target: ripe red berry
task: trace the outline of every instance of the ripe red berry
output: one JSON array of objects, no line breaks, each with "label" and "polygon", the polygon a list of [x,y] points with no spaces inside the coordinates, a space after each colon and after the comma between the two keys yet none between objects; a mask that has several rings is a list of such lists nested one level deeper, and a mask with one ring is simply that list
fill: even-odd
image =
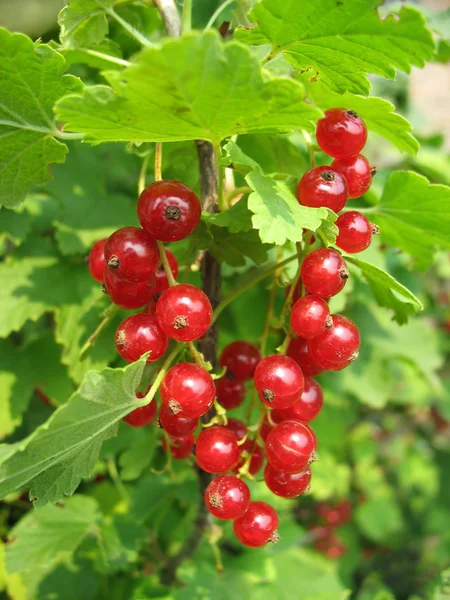
[{"label": "ripe red berry", "polygon": [[237,438],[235,434],[227,428],[219,426],[213,426],[202,431],[197,438],[195,453],[198,465],[202,469],[210,473],[224,473],[234,468],[240,459],[240,448],[237,443]]},{"label": "ripe red berry", "polygon": [[254,440],[248,438],[240,447],[243,454],[242,458],[233,470],[236,473],[238,473],[240,469],[244,464],[247,459],[248,453],[252,454],[251,455],[250,462],[248,468],[249,473],[252,475],[256,475],[261,469],[264,463],[264,453],[262,449],[259,445],[254,443]]},{"label": "ripe red berry", "polygon": [[364,215],[356,211],[349,211],[339,216],[335,224],[339,229],[339,233],[336,240],[336,245],[349,254],[360,252],[368,248],[372,240],[372,234],[379,231],[377,227],[372,225]]},{"label": "ripe red berry", "polygon": [[250,492],[246,483],[234,476],[229,475],[216,477],[207,487],[205,493],[205,502],[208,509],[215,517],[225,520],[234,520],[244,515],[250,503]]},{"label": "ripe red berry", "polygon": [[223,349],[220,359],[220,365],[227,368],[227,372],[232,375],[237,379],[244,381],[252,379],[257,365],[261,358],[260,352],[256,346],[250,343],[242,341],[237,341],[230,344]]},{"label": "ripe red berry", "polygon": [[114,271],[114,274],[120,279],[133,282],[140,282],[147,281],[154,272],[159,262],[159,252],[155,240],[146,233],[143,229],[136,227],[125,227],[114,232],[108,239],[105,245],[104,252],[105,261],[108,268]]},{"label": "ripe red berry", "polygon": [[184,436],[194,433],[198,425],[198,418],[190,418],[182,416],[179,414],[173,414],[165,404],[162,404],[159,411],[159,424],[169,435],[177,437]]},{"label": "ripe red berry", "polygon": [[263,546],[269,542],[275,543],[279,540],[279,536],[277,532],[278,522],[278,516],[274,509],[269,505],[263,502],[250,502],[246,513],[240,518],[234,521],[233,527],[236,538],[244,545],[250,547],[258,547]]},{"label": "ripe red berry", "polygon": [[373,170],[366,158],[362,154],[357,154],[347,158],[335,159],[331,165],[344,176],[347,181],[349,193],[349,198],[357,198],[365,194],[371,187]]},{"label": "ripe red berry", "polygon": [[[152,399],[150,403],[144,406],[137,408],[124,417],[123,420],[130,425],[134,427],[138,427],[145,426],[152,422],[156,414],[157,409],[157,405],[155,399]],[[135,394],[139,398],[143,398],[145,394],[139,392]]]},{"label": "ripe red berry", "polygon": [[341,370],[353,362],[358,356],[358,352],[360,344],[360,335],[357,327],[352,321],[340,315],[332,315],[333,326],[319,336],[308,341],[308,348],[312,358],[321,368],[329,370]]},{"label": "ripe red berry", "polygon": [[304,390],[300,399],[292,406],[283,410],[275,410],[271,412],[272,419],[276,424],[285,420],[292,420],[296,421],[309,422],[318,416],[323,406],[323,394],[321,386],[314,380],[309,377],[305,377]]},{"label": "ripe red berry", "polygon": [[[302,296],[302,284],[301,277],[297,282],[294,289],[292,296],[292,304],[295,304]],[[285,290],[285,297],[287,298],[290,292],[292,286],[288,286]],[[305,290],[305,295],[309,294],[310,293]]]},{"label": "ripe red berry", "polygon": [[268,421],[266,416],[260,428],[260,433],[261,437],[265,442],[266,440],[268,435],[273,428],[273,427]]},{"label": "ripe red berry", "polygon": [[342,158],[351,156],[360,152],[365,146],[367,139],[367,129],[364,122],[355,111],[349,110],[342,108],[333,108],[325,112],[325,116],[317,122],[316,136],[318,144],[323,151],[334,158]]},{"label": "ripe red berry", "polygon": [[352,508],[351,504],[348,499],[344,499],[336,504],[320,503],[317,508],[317,514],[324,520],[326,524],[335,527],[346,523],[351,520]]},{"label": "ripe red berry", "polygon": [[318,366],[313,360],[308,350],[307,341],[301,338],[293,338],[289,344],[286,354],[297,362],[305,376],[314,376],[323,372],[323,369]]},{"label": "ripe red berry", "polygon": [[115,337],[115,343],[118,353],[128,362],[133,362],[137,360],[146,352],[151,352],[146,362],[149,363],[157,360],[166,352],[168,345],[168,338],[160,327],[155,316],[143,313],[130,316],[121,323],[117,329]]},{"label": "ripe red berry", "polygon": [[323,299],[318,296],[309,295],[299,299],[292,308],[290,319],[291,326],[296,335],[305,339],[310,339],[322,333],[326,328],[331,326],[331,319],[328,305]]},{"label": "ripe red berry", "polygon": [[307,424],[294,421],[284,421],[275,426],[266,438],[266,455],[268,460],[275,469],[289,473],[297,473],[305,469],[306,466],[315,459],[315,453],[317,445],[317,441],[313,432]]},{"label": "ripe red berry", "polygon": [[226,375],[216,380],[216,388],[218,401],[225,409],[230,410],[239,407],[244,402],[246,394],[246,388],[243,381],[235,379],[231,379]]},{"label": "ripe red berry", "polygon": [[236,436],[239,441],[244,438],[248,431],[246,426],[241,420],[233,418],[229,418],[227,423],[226,428],[231,430]]},{"label": "ripe red berry", "polygon": [[105,268],[104,249],[107,239],[107,238],[95,242],[90,252],[88,261],[90,274],[94,279],[100,283],[104,282],[103,281],[103,273]]},{"label": "ripe red berry", "polygon": [[180,284],[165,290],[162,294],[157,303],[156,310],[156,315],[162,328],[169,337],[178,341],[186,342],[195,340],[203,336],[210,326],[212,317],[212,308],[209,299],[203,291],[193,285],[187,284]]},{"label": "ripe red berry", "polygon": [[276,469],[269,463],[267,463],[264,473],[264,479],[267,486],[273,493],[281,497],[288,498],[294,498],[299,496],[309,489],[311,477],[311,472],[307,469],[299,473],[287,473]]},{"label": "ripe red berry", "polygon": [[[178,460],[182,460],[188,458],[192,453],[192,449],[194,445],[195,441],[193,435],[175,437],[177,436],[169,436],[170,440],[169,446],[169,450],[174,459]],[[167,446],[165,437],[162,441],[163,449],[167,451]]]},{"label": "ripe red berry", "polygon": [[300,397],[303,391],[304,381],[303,375],[301,370],[297,363],[292,359],[286,356],[280,355],[272,355],[262,359],[256,368],[254,378],[255,386],[263,403],[273,408],[283,409],[293,405]]},{"label": "ripe red berry", "polygon": [[345,262],[339,253],[332,249],[326,248],[323,248],[312,251],[304,260],[301,269],[301,276],[304,284],[312,295],[316,295],[322,298],[329,298],[339,293],[344,287],[349,275]]},{"label": "ripe red berry", "polygon": [[334,559],[338,558],[347,551],[346,547],[339,539],[336,535],[333,527],[314,527],[312,530],[315,535],[316,540],[315,541],[314,546],[316,550],[324,554],[330,558]]},{"label": "ripe red berry", "polygon": [[136,283],[129,282],[118,279],[114,272],[107,268],[104,269],[104,289],[109,295],[112,302],[121,308],[130,309],[135,309],[143,307],[151,298],[154,292],[154,278],[144,282]]},{"label": "ripe red berry", "polygon": [[153,294],[153,295],[148,303],[144,308],[143,312],[148,314],[155,315],[156,313],[156,305],[159,298],[160,297],[160,293],[156,294]]},{"label": "ripe red berry", "polygon": [[303,176],[298,186],[297,193],[297,197],[301,205],[316,208],[325,207],[330,209],[337,213],[343,209],[348,199],[348,185],[346,180],[341,173],[331,167],[325,166],[320,166],[309,170]]},{"label": "ripe red berry", "polygon": [[[169,288],[169,283],[165,271],[163,264],[159,264],[154,273],[155,277],[155,294],[163,291]],[[177,279],[179,270],[177,260],[173,253],[169,250],[165,248],[165,251],[172,274],[175,280]]]},{"label": "ripe red berry", "polygon": [[207,371],[197,365],[190,363],[179,363],[171,368],[164,377],[160,387],[160,393],[162,401],[174,415],[178,415],[190,418],[198,418],[207,412],[212,406],[216,393],[213,379]]},{"label": "ripe red berry", "polygon": [[143,228],[154,238],[164,242],[170,242],[182,240],[192,233],[199,223],[201,215],[201,205],[198,197],[191,189],[182,183],[171,180],[155,181],[141,193],[138,202],[137,211],[139,220]]}]

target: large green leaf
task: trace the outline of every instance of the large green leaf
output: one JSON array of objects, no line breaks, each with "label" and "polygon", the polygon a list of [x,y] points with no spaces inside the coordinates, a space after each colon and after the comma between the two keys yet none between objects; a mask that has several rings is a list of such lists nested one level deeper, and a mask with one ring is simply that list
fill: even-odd
[{"label": "large green leaf", "polygon": [[50,502],[56,502],[65,495],[71,495],[82,479],[91,475],[103,441],[117,434],[117,422],[131,410],[143,404],[142,399],[137,398],[135,392],[140,382],[145,363],[144,359],[123,369],[104,369],[101,373],[90,372],[69,402],[56,410],[47,422],[38,428],[27,438],[17,444],[0,446],[0,494],[2,498],[18,488],[30,487],[30,496],[36,505],[40,506]]},{"label": "large green leaf", "polygon": [[224,138],[234,134],[261,131],[274,131],[308,127],[321,114],[317,109],[305,103],[302,85],[292,80],[277,78],[264,81],[257,60],[244,45],[233,42],[224,45],[215,31],[202,34],[191,34],[182,38],[167,40],[158,48],[147,48],[136,57],[137,63],[121,71],[105,72],[104,76],[112,87],[98,86],[85,88],[83,94],[70,94],[57,104],[58,118],[64,122],[67,130],[85,132],[90,141],[170,141],[194,139],[206,139],[216,144]]},{"label": "large green leaf", "polygon": [[51,179],[50,164],[64,162],[68,147],[56,140],[54,136],[59,134],[54,121],[53,106],[57,99],[70,92],[79,92],[82,86],[79,80],[72,76],[64,75],[65,60],[47,45],[33,44],[32,40],[21,34],[12,34],[0,27],[0,137],[2,141],[0,147],[0,206],[13,207],[22,202],[30,183],[42,184]]},{"label": "large green leaf", "polygon": [[73,47],[84,46],[89,48],[98,44],[103,41],[108,32],[107,12],[116,2],[116,0],[71,0],[65,8],[60,12],[58,20],[61,30],[60,36],[62,44],[66,47]]},{"label": "large green leaf", "polygon": [[380,4],[380,0],[315,0],[311,2],[264,0],[256,4],[250,16],[258,25],[253,29],[238,29],[236,35],[238,39],[249,44],[270,44],[272,57],[282,52],[293,66],[302,71],[308,70],[311,76],[325,83],[333,90],[342,93],[346,91],[365,94],[369,92],[371,86],[365,73],[372,73],[393,79],[398,69],[409,73],[412,65],[422,67],[425,60],[433,57],[434,45],[431,33],[426,29],[424,19],[420,13],[408,7],[403,8],[395,18],[391,16],[381,20],[375,8]]}]

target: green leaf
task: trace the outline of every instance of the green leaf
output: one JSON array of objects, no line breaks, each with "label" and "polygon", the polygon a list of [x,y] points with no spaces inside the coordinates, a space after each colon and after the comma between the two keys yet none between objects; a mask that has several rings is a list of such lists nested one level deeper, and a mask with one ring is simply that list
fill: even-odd
[{"label": "green leaf", "polygon": [[330,90],[327,86],[317,81],[306,84],[308,94],[318,106],[324,110],[338,106],[343,106],[348,109],[356,111],[363,119],[368,129],[380,135],[389,141],[400,150],[415,155],[419,149],[419,142],[411,135],[412,125],[403,117],[395,113],[395,106],[383,98],[367,97],[346,92],[342,95]]},{"label": "green leaf", "polygon": [[98,534],[98,526],[100,519],[100,514],[97,503],[94,499],[80,495],[64,500],[64,505],[56,506],[47,506],[39,510],[30,512],[23,517],[11,531],[9,536],[11,540],[6,547],[6,564],[8,572],[12,573],[47,568],[71,556],[87,534]]},{"label": "green leaf", "polygon": [[418,268],[425,268],[430,262],[437,248],[450,248],[450,237],[448,233],[450,229],[450,188],[442,185],[430,184],[426,178],[413,172],[407,171],[398,171],[391,174],[385,186],[380,202],[370,214],[370,219],[379,225],[382,242],[400,249],[414,257]]},{"label": "green leaf", "polygon": [[101,373],[90,372],[69,402],[55,411],[47,422],[38,428],[27,438],[17,444],[0,446],[0,498],[17,489],[30,486],[30,496],[38,507],[50,502],[56,502],[65,495],[72,495],[82,479],[91,475],[103,441],[116,435],[118,421],[133,409],[144,404],[142,399],[138,399],[135,394],[141,379],[145,363],[143,359],[122,369],[104,369]]},{"label": "green leaf", "polygon": [[290,175],[301,177],[308,168],[304,154],[290,140],[286,135],[252,134],[239,136],[238,140],[239,146],[246,155],[257,161],[264,173],[269,174],[275,174]]},{"label": "green leaf", "polygon": [[21,34],[11,34],[0,27],[0,135],[2,142],[0,149],[0,204],[10,208],[22,202],[30,183],[43,184],[51,179],[50,164],[64,162],[68,147],[53,138],[58,132],[54,121],[53,106],[57,99],[70,92],[79,92],[82,86],[79,80],[69,75],[63,75],[65,62],[61,55],[45,45],[33,44],[32,40]]},{"label": "green leaf", "polygon": [[103,41],[108,32],[107,10],[115,4],[116,0],[71,0],[68,6],[62,9],[59,15],[58,20],[61,30],[60,37],[62,45],[70,48],[82,46],[89,48],[98,44]]},{"label": "green leaf", "polygon": [[324,83],[334,91],[341,93],[347,91],[368,95],[370,85],[366,72],[394,79],[398,69],[409,73],[412,65],[423,67],[425,60],[432,58],[434,49],[433,39],[420,12],[405,6],[394,19],[392,15],[382,20],[377,13],[378,0],[346,0],[339,2],[332,0],[315,0],[311,2],[264,0],[255,6],[249,17],[259,25],[253,29],[237,29],[236,38],[248,44],[270,44],[272,57],[282,52],[287,60],[297,69],[310,72],[311,77]]},{"label": "green leaf", "polygon": [[349,256],[345,256],[346,261],[358,267],[362,276],[367,282],[379,305],[393,310],[394,314],[393,319],[400,324],[404,324],[408,321],[408,317],[417,313],[423,310],[423,305],[414,294],[396,280],[391,275],[379,268],[365,261]]},{"label": "green leaf", "polygon": [[245,265],[247,257],[257,265],[267,262],[270,245],[262,243],[260,236],[256,230],[245,231],[241,231],[237,233],[232,233],[225,228],[211,227],[210,229],[213,235],[213,240],[207,249],[220,261],[236,267]]},{"label": "green leaf", "polygon": [[217,144],[229,135],[258,131],[274,131],[308,127],[321,114],[317,109],[305,103],[303,88],[297,81],[279,78],[264,81],[258,62],[246,47],[235,42],[223,44],[217,32],[212,31],[202,34],[190,34],[179,39],[168,39],[158,48],[146,48],[136,58],[136,64],[119,72],[113,71],[103,74],[112,87],[100,86],[85,88],[84,93],[67,95],[57,106],[58,118],[64,122],[66,130],[86,132],[89,141],[170,141],[196,139],[205,139]]},{"label": "green leaf", "polygon": [[357,506],[355,513],[355,519],[363,534],[373,541],[390,545],[395,537],[402,533],[404,526],[401,510],[393,495],[389,493],[383,493],[369,498],[363,503]]},{"label": "green leaf", "polygon": [[230,233],[249,232],[252,228],[252,213],[249,211],[246,198],[241,198],[238,202],[223,212],[217,213],[203,213],[203,220],[207,223],[220,227],[225,227]]},{"label": "green leaf", "polygon": [[112,516],[107,516],[101,526],[99,544],[101,549],[101,553],[98,557],[97,562],[99,572],[115,572],[129,568],[130,564],[137,562],[139,555],[140,546],[148,539],[148,533],[144,527],[129,515],[116,515]]},{"label": "green leaf", "polygon": [[334,243],[338,228],[333,224],[337,216],[325,208],[318,209],[301,206],[284,182],[269,180],[259,172],[255,171],[249,173],[246,177],[246,181],[253,190],[248,199],[248,207],[255,214],[252,218],[253,227],[259,230],[259,234],[263,242],[279,245],[283,245],[288,240],[294,242],[301,241],[303,236],[303,228],[318,232],[326,244]]},{"label": "green leaf", "polygon": [[235,170],[244,174],[246,174],[254,170],[262,172],[260,165],[243,151],[237,143],[230,139],[224,146],[225,155],[219,160],[219,164]]}]

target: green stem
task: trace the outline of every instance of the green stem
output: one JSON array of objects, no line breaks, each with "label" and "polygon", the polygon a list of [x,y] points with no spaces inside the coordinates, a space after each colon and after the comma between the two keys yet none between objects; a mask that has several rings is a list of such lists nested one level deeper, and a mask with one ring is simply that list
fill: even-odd
[{"label": "green stem", "polygon": [[220,143],[214,145],[214,149],[217,161],[218,161],[218,191],[217,189],[218,197],[218,202],[219,210],[222,211],[226,210],[227,206],[224,203],[224,195],[223,191],[224,185],[224,181],[225,167],[219,163],[222,156],[221,148]]},{"label": "green stem", "polygon": [[159,181],[162,180],[162,142],[156,142],[155,147],[154,173],[154,175],[155,181]]},{"label": "green stem", "polygon": [[147,154],[143,159],[140,171],[138,182],[138,196],[142,193],[146,186],[146,177],[150,156],[150,154]]},{"label": "green stem", "polygon": [[207,31],[211,28],[222,11],[235,1],[236,0],[225,0],[225,2],[217,8],[217,9],[213,14],[207,24],[205,28],[205,31]]},{"label": "green stem", "polygon": [[265,65],[267,63],[276,57],[280,51],[281,50],[271,50],[261,61],[261,66]]},{"label": "green stem", "polygon": [[311,168],[314,168],[316,165],[314,149],[314,144],[313,146],[312,140],[309,134],[306,130],[302,130],[302,134],[305,140],[306,145],[308,150],[310,160]]},{"label": "green stem", "polygon": [[145,47],[149,47],[154,45],[148,39],[129,23],[122,18],[113,8],[108,8],[105,12],[112,18],[116,20],[138,43]]},{"label": "green stem", "polygon": [[77,133],[67,132],[61,131],[56,129],[53,133],[53,136],[63,140],[68,140],[66,141],[75,140],[80,140],[84,138],[84,133]]},{"label": "green stem", "polygon": [[249,193],[253,191],[249,186],[241,186],[243,187],[238,187],[230,190],[227,194],[224,194],[224,202],[227,206],[229,205],[231,200],[240,194],[244,194]]},{"label": "green stem", "polygon": [[106,311],[103,319],[100,323],[96,329],[89,337],[83,346],[80,352],[80,358],[84,355],[87,350],[94,344],[97,338],[102,331],[108,324],[113,317],[119,312],[120,308],[115,305],[111,305]]},{"label": "green stem", "polygon": [[100,52],[93,50],[85,48],[79,48],[83,51],[92,56],[97,57],[110,62],[116,64],[126,67],[130,66],[134,63],[129,62],[129,61]]},{"label": "green stem", "polygon": [[165,249],[163,242],[156,240],[160,255],[162,265],[163,265],[166,276],[170,287],[177,285],[177,283],[174,277],[170,267]]},{"label": "green stem", "polygon": [[172,352],[168,355],[161,368],[151,387],[146,395],[143,399],[142,405],[146,405],[150,403],[153,399],[168,369],[173,361],[182,349],[183,345],[181,344],[177,344]]},{"label": "green stem", "polygon": [[119,475],[115,461],[113,457],[109,457],[107,461],[107,466],[109,474],[114,484],[123,500],[129,505],[131,500],[128,492]]},{"label": "green stem", "polygon": [[182,33],[189,33],[192,28],[192,0],[184,0],[183,6],[182,17]]},{"label": "green stem", "polygon": [[271,327],[271,321],[272,321],[277,287],[275,279],[272,283],[269,296],[269,300],[267,313],[263,332],[260,343],[260,348],[261,356],[265,356],[267,340]]}]

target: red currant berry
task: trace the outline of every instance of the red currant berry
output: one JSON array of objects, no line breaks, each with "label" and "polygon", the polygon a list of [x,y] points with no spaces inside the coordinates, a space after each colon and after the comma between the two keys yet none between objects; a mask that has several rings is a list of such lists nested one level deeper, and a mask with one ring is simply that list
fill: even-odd
[{"label": "red currant berry", "polygon": [[323,406],[323,394],[321,386],[314,380],[309,377],[305,377],[304,390],[300,399],[293,406],[283,410],[274,410],[271,415],[274,422],[277,423],[287,420],[292,420],[296,421],[309,422],[316,418]]},{"label": "red currant berry", "polygon": [[244,515],[250,503],[250,492],[246,483],[234,476],[217,476],[207,487],[205,493],[205,502],[208,509],[215,517],[225,520],[234,520]]},{"label": "red currant berry", "polygon": [[109,294],[111,301],[119,307],[127,309],[135,309],[143,307],[151,298],[154,292],[154,279],[152,278],[148,281],[137,283],[128,282],[118,279],[114,272],[105,267],[104,276],[104,291]]},{"label": "red currant berry", "polygon": [[231,430],[236,436],[239,441],[244,438],[248,431],[246,426],[241,420],[233,418],[228,418],[226,428]]},{"label": "red currant berry", "polygon": [[291,406],[299,399],[303,391],[304,381],[303,375],[301,370],[297,363],[292,359],[286,356],[280,355],[271,355],[261,360],[256,368],[254,377],[255,385],[261,400],[269,407],[282,409]]},{"label": "red currant berry", "polygon": [[159,262],[159,253],[157,245],[154,239],[147,234],[143,229],[136,227],[125,227],[114,232],[108,239],[105,245],[104,251],[105,261],[108,268],[114,270],[114,274],[120,279],[133,282],[140,282],[147,281],[154,272]]},{"label": "red currant berry", "polygon": [[331,165],[344,176],[347,181],[349,193],[349,198],[357,198],[365,194],[370,188],[372,181],[372,175],[374,171],[365,157],[361,153],[347,158],[335,159]]},{"label": "red currant berry", "polygon": [[230,344],[223,349],[220,359],[220,365],[227,368],[227,372],[237,379],[244,381],[252,379],[257,365],[261,358],[260,352],[256,346],[250,343],[242,341],[237,341]]},{"label": "red currant berry", "polygon": [[289,344],[286,354],[297,362],[305,376],[314,376],[324,372],[313,360],[308,350],[307,341],[301,338],[293,338]]},{"label": "red currant berry", "polygon": [[93,278],[100,283],[104,282],[103,281],[103,273],[105,268],[104,249],[107,239],[106,238],[96,242],[92,247],[89,256],[88,260],[89,268],[90,273]]},{"label": "red currant berry", "polygon": [[148,314],[142,313],[133,315],[124,320],[119,326],[116,332],[115,339],[115,343],[118,353],[128,362],[133,362],[137,360],[146,352],[151,352],[146,362],[149,363],[157,360],[166,352],[168,345],[168,338],[160,327],[156,318]]},{"label": "red currant berry", "polygon": [[315,453],[317,445],[317,441],[313,432],[307,424],[294,421],[284,421],[275,426],[266,438],[266,455],[268,460],[275,469],[289,473],[297,473],[305,469],[306,466],[315,459]]},{"label": "red currant berry", "polygon": [[[299,300],[302,296],[302,283],[301,279],[299,279],[296,284],[292,295],[292,299],[291,300],[293,304]],[[292,286],[288,286],[285,290],[285,297],[287,298],[290,292]],[[309,292],[308,291],[305,295],[309,294]]]},{"label": "red currant berry", "polygon": [[170,369],[165,376],[160,387],[160,393],[162,401],[167,407],[172,414],[190,418],[198,418],[207,412],[213,404],[216,393],[213,379],[207,371],[197,365],[190,363],[179,363]]},{"label": "red currant berry", "polygon": [[231,379],[226,375],[216,380],[217,398],[219,402],[225,409],[230,410],[239,407],[244,402],[246,394],[246,388],[243,381],[235,379]]},{"label": "red currant berry", "polygon": [[[194,445],[195,441],[193,435],[186,435],[177,437],[173,436],[169,436],[170,440],[169,446],[169,450],[174,459],[178,460],[182,460],[188,458],[192,453],[192,449]],[[166,440],[167,439],[163,438],[162,443],[163,449],[167,452],[167,445]]]},{"label": "red currant berry", "polygon": [[345,499],[336,504],[320,503],[317,508],[317,514],[324,520],[327,525],[334,527],[345,524],[351,520],[352,508],[350,501]]},{"label": "red currant berry", "polygon": [[380,231],[377,226],[372,225],[364,215],[356,211],[349,211],[339,216],[335,224],[339,229],[339,233],[336,240],[336,245],[349,254],[360,252],[368,248],[372,240],[372,234],[376,234]]},{"label": "red currant berry", "polygon": [[341,370],[353,362],[358,356],[358,352],[360,344],[360,335],[357,327],[352,321],[340,315],[332,315],[333,325],[332,327],[319,336],[308,341],[308,348],[312,358],[321,368],[329,370]]},{"label": "red currant berry", "polygon": [[248,468],[249,473],[252,475],[256,475],[261,469],[264,463],[264,453],[261,447],[253,442],[255,440],[248,439],[241,445],[241,450],[246,453],[241,459],[237,465],[233,470],[237,474],[242,466],[243,466],[247,459],[248,454],[251,454],[250,462]]},{"label": "red currant berry", "polygon": [[[166,275],[165,270],[161,263],[155,270],[155,294],[163,291],[169,288],[169,283]],[[178,275],[178,263],[176,258],[170,250],[166,249],[165,251],[172,274],[175,280],[177,279]]]},{"label": "red currant berry", "polygon": [[144,308],[143,312],[148,314],[155,315],[156,315],[156,308],[157,302],[161,294],[162,293],[157,293],[159,294],[154,294],[148,303]]},{"label": "red currant berry", "polygon": [[367,139],[367,129],[364,122],[355,111],[349,110],[342,108],[334,108],[326,111],[324,117],[318,121],[316,132],[316,136],[318,144],[325,153],[335,158],[345,158],[359,153],[365,146]]},{"label": "red currant berry", "polygon": [[266,416],[260,428],[260,433],[261,437],[265,442],[266,440],[268,435],[273,428],[273,427],[268,421]]},{"label": "red currant berry", "polygon": [[164,429],[169,435],[177,437],[184,436],[194,433],[198,425],[198,419],[185,417],[178,414],[174,415],[165,404],[162,404],[159,411],[159,423],[162,429]]},{"label": "red currant berry", "polygon": [[337,213],[343,209],[348,199],[348,185],[346,180],[341,173],[330,167],[324,166],[320,166],[307,171],[300,181],[297,191],[297,196],[301,205],[316,208],[325,207],[330,209]]},{"label": "red currant berry", "polygon": [[261,547],[268,543],[269,541],[275,543],[279,540],[279,536],[277,532],[278,522],[278,516],[274,509],[269,505],[263,502],[250,502],[246,513],[240,518],[234,521],[233,527],[236,538],[244,545],[250,547]]},{"label": "red currant berry", "polygon": [[191,189],[182,183],[170,180],[155,182],[146,188],[139,197],[137,211],[139,220],[143,228],[154,238],[164,242],[170,242],[182,240],[191,234],[197,226],[201,217],[201,205],[198,197]]},{"label": "red currant berry", "polygon": [[273,493],[281,497],[288,498],[294,498],[299,496],[308,490],[311,478],[311,473],[308,469],[299,473],[292,473],[292,474],[277,470],[269,463],[267,463],[264,473],[264,479],[267,486]]},{"label": "red currant berry", "polygon": [[210,326],[212,317],[212,308],[209,299],[203,291],[193,285],[187,284],[180,284],[164,291],[158,301],[156,309],[156,315],[162,328],[169,337],[175,340],[184,342],[193,341],[203,336]]},{"label": "red currant berry", "polygon": [[[157,408],[156,402],[153,398],[150,403],[144,406],[137,408],[124,417],[123,420],[130,425],[134,427],[138,427],[145,426],[152,422],[156,414]],[[142,398],[145,394],[140,392],[136,393],[137,398]]]},{"label": "red currant berry", "polygon": [[331,326],[331,319],[328,305],[321,297],[310,295],[299,299],[292,308],[290,319],[291,326],[296,335],[305,339],[310,339],[324,332],[326,328]]},{"label": "red currant berry", "polygon": [[202,431],[197,438],[195,453],[199,467],[205,471],[211,473],[224,473],[234,468],[237,464],[240,458],[240,448],[237,443],[237,439],[235,434],[227,428],[218,426],[213,426]]},{"label": "red currant berry", "polygon": [[329,298],[339,293],[344,287],[349,275],[345,262],[339,253],[332,249],[326,248],[322,248],[312,251],[304,260],[301,269],[301,276],[304,284],[311,293],[322,298]]}]

